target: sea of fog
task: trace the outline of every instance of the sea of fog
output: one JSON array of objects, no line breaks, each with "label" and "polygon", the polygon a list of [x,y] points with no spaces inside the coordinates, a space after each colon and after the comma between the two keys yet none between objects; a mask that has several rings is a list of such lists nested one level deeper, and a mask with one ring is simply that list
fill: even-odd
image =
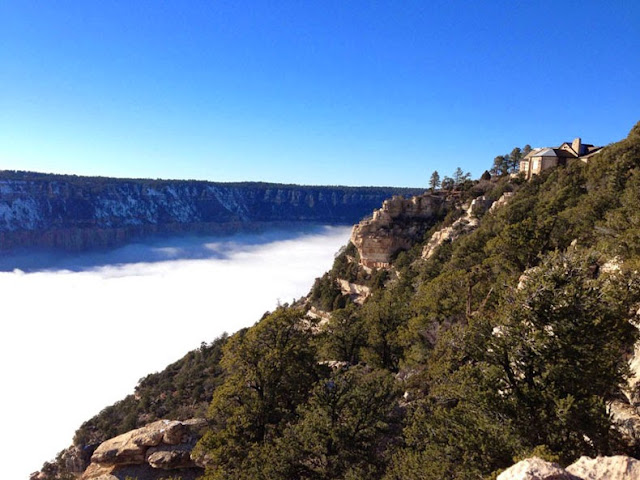
[{"label": "sea of fog", "polygon": [[204,342],[209,342],[224,332],[231,333],[256,322],[264,312],[307,293],[315,278],[330,268],[335,254],[348,241],[349,227],[307,227],[302,229],[217,237],[170,238],[126,246],[109,252],[73,255],[62,255],[25,253],[0,256],[0,300],[2,320],[0,355],[2,390],[0,405],[3,427],[0,442],[4,458],[3,475],[7,478],[24,479],[71,442],[75,430],[82,422],[133,391],[139,379],[148,374],[161,370]]}]

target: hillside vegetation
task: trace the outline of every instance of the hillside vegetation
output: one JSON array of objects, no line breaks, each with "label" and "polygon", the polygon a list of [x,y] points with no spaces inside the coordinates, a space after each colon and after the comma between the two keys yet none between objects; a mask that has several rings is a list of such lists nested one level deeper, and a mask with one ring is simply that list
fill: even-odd
[{"label": "hillside vegetation", "polygon": [[[163,372],[143,379],[134,395],[109,408],[82,426],[74,441],[79,445],[94,443],[157,418],[184,418],[206,412],[210,427],[194,452],[206,466],[205,479],[346,479],[425,480],[490,478],[517,460],[533,453],[568,464],[581,455],[624,454],[639,457],[640,449],[612,427],[607,402],[620,396],[629,373],[627,360],[638,335],[633,323],[640,300],[640,122],[625,140],[607,147],[587,164],[578,161],[546,172],[528,182],[505,175],[464,184],[457,193],[460,205],[482,195],[497,199],[507,190],[514,193],[501,208],[484,213],[477,228],[441,245],[429,259],[422,259],[422,248],[433,233],[461,216],[454,210],[412,248],[397,255],[390,269],[367,272],[358,265],[358,255],[352,245],[338,255],[332,270],[317,280],[307,300],[278,309],[250,328],[203,346]],[[354,303],[335,286],[338,278],[368,286],[372,292],[362,306]],[[310,307],[332,313],[329,322],[316,322],[305,315]]]}]

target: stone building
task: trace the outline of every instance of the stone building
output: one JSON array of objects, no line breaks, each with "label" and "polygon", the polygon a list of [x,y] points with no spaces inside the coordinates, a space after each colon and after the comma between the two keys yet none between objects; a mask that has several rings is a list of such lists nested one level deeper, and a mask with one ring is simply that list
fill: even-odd
[{"label": "stone building", "polygon": [[560,165],[565,165],[571,159],[579,159],[585,162],[594,154],[598,152],[602,147],[582,143],[581,138],[577,137],[572,143],[565,142],[557,148],[552,147],[538,148],[534,149],[525,156],[520,162],[519,171],[524,173],[526,179],[530,179],[533,175],[540,174],[541,171]]}]

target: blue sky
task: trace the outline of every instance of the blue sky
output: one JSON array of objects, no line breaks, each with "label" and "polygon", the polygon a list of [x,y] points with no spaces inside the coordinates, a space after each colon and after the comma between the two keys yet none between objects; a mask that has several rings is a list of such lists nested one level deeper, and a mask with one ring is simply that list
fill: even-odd
[{"label": "blue sky", "polygon": [[640,2],[628,1],[302,1],[57,1],[3,0],[0,4],[0,168],[125,177],[192,178],[220,181],[258,180],[288,183],[423,186],[434,169],[446,176],[458,166],[478,177],[497,155],[522,145],[551,146],[580,135],[587,143],[606,144],[623,138],[640,116]]}]

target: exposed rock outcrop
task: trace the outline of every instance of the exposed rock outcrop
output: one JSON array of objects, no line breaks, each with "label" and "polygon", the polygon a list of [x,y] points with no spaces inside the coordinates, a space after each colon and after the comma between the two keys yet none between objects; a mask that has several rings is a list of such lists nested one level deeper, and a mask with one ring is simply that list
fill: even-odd
[{"label": "exposed rock outcrop", "polygon": [[[609,412],[613,426],[620,432],[623,438],[628,445],[637,448],[640,444],[640,339],[634,346],[633,352],[629,355],[628,362],[630,374],[627,380],[627,384],[622,391],[623,395],[609,403]],[[620,259],[614,258],[603,265],[603,267],[607,266],[607,269],[601,267],[601,272],[614,273],[620,270]],[[640,310],[635,314],[640,316]],[[633,324],[638,328],[638,323]]]},{"label": "exposed rock outcrop", "polygon": [[507,204],[514,194],[513,192],[506,192],[502,194],[500,198],[493,203],[489,209],[490,212],[492,212]]},{"label": "exposed rock outcrop", "polygon": [[[634,346],[634,349],[628,360],[628,363],[630,371],[627,387],[625,392],[630,403],[634,405],[640,405],[640,340],[638,340]],[[639,323],[635,323],[636,328],[640,328]],[[640,311],[638,311],[635,316],[640,316]]]},{"label": "exposed rock outcrop", "polygon": [[495,202],[483,196],[475,198],[467,207],[464,207],[464,214],[451,225],[443,228],[435,232],[424,247],[422,254],[422,259],[428,259],[434,254],[438,247],[447,241],[453,241],[462,235],[470,232],[478,226],[480,216],[488,211],[492,212],[507,203],[512,194],[511,192],[506,192]]},{"label": "exposed rock outcrop", "polygon": [[231,232],[299,222],[337,224],[353,224],[377,207],[386,199],[397,193],[417,193],[417,189],[403,189],[384,187],[324,187],[255,183],[228,184],[198,181],[169,181],[98,178],[4,171],[0,171],[0,249],[35,246],[77,251],[95,247],[102,248],[123,243],[137,237],[155,234]]},{"label": "exposed rock outcrop", "polygon": [[497,480],[580,480],[569,473],[557,464],[545,461],[537,457],[533,457],[519,462],[498,475]]},{"label": "exposed rock outcrop", "polygon": [[615,400],[609,403],[609,411],[612,424],[620,433],[625,442],[630,446],[637,446],[640,441],[640,416],[636,408],[627,402],[620,400]]},{"label": "exposed rock outcrop", "polygon": [[144,480],[152,480],[175,473],[185,480],[197,477],[203,473],[203,468],[191,458],[191,452],[206,425],[206,419],[192,419],[183,421],[160,420],[110,439],[102,443],[94,452],[91,458],[91,463],[82,475],[81,480],[122,480],[128,477]]},{"label": "exposed rock outcrop", "polygon": [[584,456],[567,468],[568,472],[583,480],[636,480],[640,479],[640,461],[636,459],[625,456],[618,455],[618,456],[591,458]]},{"label": "exposed rock outcrop", "polygon": [[366,299],[370,296],[372,290],[368,286],[351,283],[347,280],[343,279],[339,279],[337,280],[343,295],[349,295],[352,301],[357,304],[362,305]]},{"label": "exposed rock outcrop", "polygon": [[427,259],[433,255],[438,247],[447,241],[453,241],[461,235],[469,232],[476,228],[479,222],[477,216],[487,211],[491,206],[493,202],[483,196],[473,200],[464,210],[464,214],[451,225],[435,232],[424,247],[422,254],[422,258]]},{"label": "exposed rock outcrop", "polygon": [[443,196],[431,194],[424,194],[407,199],[397,196],[385,201],[380,209],[375,211],[372,218],[361,222],[352,229],[351,241],[358,250],[361,265],[367,269],[390,267],[391,258],[400,251],[406,250],[422,239],[426,231],[445,215],[448,210],[453,205],[453,201]]},{"label": "exposed rock outcrop", "polygon": [[617,456],[591,458],[583,457],[565,469],[554,463],[548,462],[536,457],[520,461],[497,476],[497,480],[635,480],[640,479],[640,461],[629,456]]},{"label": "exposed rock outcrop", "polygon": [[41,470],[30,474],[30,480],[49,480],[53,478],[60,478],[61,473],[66,477],[70,475],[77,477],[84,472],[88,465],[95,446],[87,446],[82,447],[78,446],[71,446],[60,452],[55,462],[45,462]]},{"label": "exposed rock outcrop", "polygon": [[307,310],[306,316],[312,319],[316,320],[321,324],[330,321],[331,317],[331,313],[318,309],[312,305],[308,311]]}]

